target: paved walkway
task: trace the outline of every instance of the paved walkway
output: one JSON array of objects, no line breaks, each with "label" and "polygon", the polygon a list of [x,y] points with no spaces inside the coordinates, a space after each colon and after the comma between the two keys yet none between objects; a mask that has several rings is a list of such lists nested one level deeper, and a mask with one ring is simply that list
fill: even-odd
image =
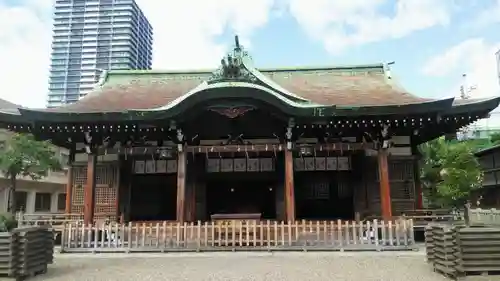
[{"label": "paved walkway", "polygon": [[176,254],[123,254],[81,255],[73,254],[57,255],[55,264],[51,266],[48,273],[30,280],[59,281],[104,281],[135,281],[162,280],[217,281],[221,280],[233,281],[244,280],[261,281],[265,280],[274,281],[286,280],[293,281],[332,281],[369,281],[374,280],[393,281],[425,281],[442,281],[447,279],[433,272],[425,262],[423,252],[389,253],[311,253],[220,253]]}]

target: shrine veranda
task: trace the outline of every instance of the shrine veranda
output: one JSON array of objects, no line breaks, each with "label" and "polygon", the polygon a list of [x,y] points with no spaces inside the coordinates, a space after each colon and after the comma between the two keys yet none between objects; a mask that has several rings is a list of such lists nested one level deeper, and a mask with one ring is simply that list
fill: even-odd
[{"label": "shrine veranda", "polygon": [[234,48],[222,61],[218,70],[165,72],[152,70],[105,72],[93,92],[76,103],[50,109],[28,109],[2,100],[0,115],[1,126],[17,132],[27,132],[71,151],[67,191],[66,213],[83,214],[85,224],[101,218],[127,221],[158,221],[171,220],[181,222],[205,221],[221,218],[246,218],[293,221],[298,219],[319,220],[354,219],[356,212],[362,217],[381,217],[387,220],[421,206],[421,193],[417,166],[418,154],[416,146],[445,134],[449,134],[485,116],[499,104],[499,98],[477,100],[425,99],[412,95],[399,85],[384,64],[351,66],[262,69],[255,67],[249,55],[237,41]]}]

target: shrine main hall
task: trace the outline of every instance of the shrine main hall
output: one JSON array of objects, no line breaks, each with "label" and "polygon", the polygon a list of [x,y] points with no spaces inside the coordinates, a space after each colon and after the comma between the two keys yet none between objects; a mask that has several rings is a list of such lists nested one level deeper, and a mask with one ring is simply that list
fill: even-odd
[{"label": "shrine main hall", "polygon": [[47,140],[70,151],[70,169],[66,194],[66,213],[81,214],[87,224],[99,219],[127,221],[175,221],[182,222],[205,221],[227,216],[238,216],[283,221],[353,219],[357,213],[360,217],[377,216],[387,219],[421,207],[422,199],[418,168],[418,145],[446,134],[450,134],[479,119],[484,118],[499,104],[499,98],[475,100],[422,98],[411,94],[399,84],[386,64],[320,67],[258,68],[236,38],[234,47],[213,70],[183,71],[134,70],[104,72],[92,92],[77,102],[56,108],[36,109],[21,107],[5,101],[0,102],[0,126],[13,131],[32,134],[41,140]]}]

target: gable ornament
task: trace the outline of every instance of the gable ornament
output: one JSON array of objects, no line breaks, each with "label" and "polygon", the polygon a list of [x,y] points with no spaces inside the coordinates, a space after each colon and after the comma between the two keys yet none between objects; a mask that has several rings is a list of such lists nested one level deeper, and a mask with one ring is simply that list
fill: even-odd
[{"label": "gable ornament", "polygon": [[242,45],[240,45],[238,36],[235,36],[235,44],[233,50],[229,52],[226,56],[221,59],[221,63],[219,67],[212,75],[208,80],[209,83],[224,82],[252,82],[257,81],[257,78],[248,71],[245,65],[244,60],[250,58],[247,51],[245,51]]}]

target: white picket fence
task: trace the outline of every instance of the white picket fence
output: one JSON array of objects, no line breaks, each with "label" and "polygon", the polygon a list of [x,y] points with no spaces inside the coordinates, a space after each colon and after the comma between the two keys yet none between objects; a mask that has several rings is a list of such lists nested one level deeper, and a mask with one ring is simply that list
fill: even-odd
[{"label": "white picket fence", "polygon": [[61,252],[160,252],[177,251],[264,250],[270,251],[289,250],[374,250],[378,251],[387,250],[411,250],[415,248],[415,243],[413,233],[413,221],[400,219],[386,222],[377,220],[360,222],[350,221],[308,221],[286,222],[249,220],[250,221],[234,220],[213,222],[183,223],[170,222],[121,224],[117,223],[94,225],[84,225],[77,223],[64,224],[62,231]]}]

